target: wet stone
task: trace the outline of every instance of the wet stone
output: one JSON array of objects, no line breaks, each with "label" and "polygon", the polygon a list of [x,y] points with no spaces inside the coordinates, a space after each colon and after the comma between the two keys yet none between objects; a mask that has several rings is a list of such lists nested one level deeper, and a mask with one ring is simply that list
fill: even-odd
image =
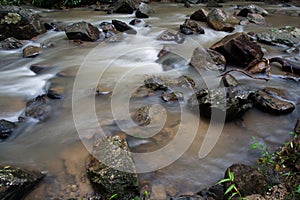
[{"label": "wet stone", "polygon": [[40,122],[44,121],[50,117],[51,110],[50,99],[45,95],[41,95],[32,100],[28,102],[27,102],[25,110],[25,116],[30,117],[31,117],[40,121]]},{"label": "wet stone", "polygon": [[265,19],[262,15],[258,14],[253,14],[249,13],[247,16],[247,18],[250,22],[261,25],[265,25],[266,23]]},{"label": "wet stone", "polygon": [[267,113],[279,115],[282,114],[286,114],[291,112],[295,109],[295,105],[292,103],[288,101],[281,99],[277,98],[274,96],[269,95],[269,94],[262,90],[261,90],[257,92],[255,100],[256,104],[255,102],[256,107],[257,107],[263,111],[267,112]]},{"label": "wet stone", "polygon": [[158,40],[167,41],[173,41],[180,44],[181,43],[183,43],[185,39],[183,35],[183,34],[180,33],[175,31],[170,30],[166,30],[157,37]]},{"label": "wet stone", "polygon": [[59,99],[63,98],[64,93],[65,91],[64,92],[64,87],[60,86],[56,86],[58,87],[50,87],[47,93],[47,97],[49,97],[51,99]]},{"label": "wet stone", "polygon": [[78,22],[68,26],[65,28],[65,32],[69,40],[73,40],[90,41],[95,41],[99,39],[100,37],[100,32],[98,29],[98,28],[87,22],[81,21],[83,22]]},{"label": "wet stone", "polygon": [[46,72],[52,69],[53,69],[54,66],[53,66],[46,64],[41,63],[37,63],[35,64],[34,64],[30,66],[30,70],[37,74],[45,73]]},{"label": "wet stone", "polygon": [[205,32],[201,25],[198,21],[195,21],[190,19],[186,19],[183,25],[180,25],[181,34],[182,33],[187,35],[194,34],[204,34]]},{"label": "wet stone", "polygon": [[163,101],[164,100],[166,102],[174,101],[183,100],[184,98],[183,93],[179,92],[164,92],[161,97]]},{"label": "wet stone", "polygon": [[140,126],[145,126],[149,125],[151,121],[151,117],[149,112],[151,107],[152,106],[144,106],[142,107],[137,110],[136,111],[134,117],[134,121]]},{"label": "wet stone", "polygon": [[40,181],[44,176],[44,175],[38,172],[32,171],[28,171],[20,168],[8,166],[0,166],[0,199],[2,200],[23,199],[25,195],[33,189]]},{"label": "wet stone", "polygon": [[239,85],[238,81],[235,79],[235,77],[230,74],[226,74],[225,76],[222,76],[222,80],[223,86],[228,87],[235,87]]},{"label": "wet stone", "polygon": [[124,22],[117,20],[112,20],[112,23],[117,30],[121,32],[126,32],[128,34],[135,34],[133,35],[137,34],[137,31],[133,29],[133,28],[129,26]]},{"label": "wet stone", "polygon": [[207,17],[207,22],[210,27],[218,31],[222,31],[231,32],[235,29],[234,26],[238,24],[239,24],[239,20],[229,13],[220,9],[216,8],[209,12],[208,16]]},{"label": "wet stone", "polygon": [[190,17],[191,20],[199,21],[204,22],[206,22],[208,13],[208,11],[203,8],[202,8],[198,10],[193,13]]},{"label": "wet stone", "polygon": [[16,128],[16,124],[12,122],[2,119],[0,121],[0,139],[5,139],[11,135],[15,129]]},{"label": "wet stone", "polygon": [[8,50],[17,49],[23,47],[23,43],[15,38],[11,37],[10,38],[6,38],[2,43],[1,41],[1,45],[4,50]]},{"label": "wet stone", "polygon": [[42,49],[40,47],[34,46],[28,46],[24,48],[23,51],[23,57],[26,58],[33,58],[37,56],[41,53]]}]

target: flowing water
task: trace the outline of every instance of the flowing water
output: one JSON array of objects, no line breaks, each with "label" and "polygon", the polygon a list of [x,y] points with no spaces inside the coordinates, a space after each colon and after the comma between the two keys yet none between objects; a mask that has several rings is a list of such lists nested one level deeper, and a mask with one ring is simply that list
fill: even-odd
[{"label": "flowing water", "polygon": [[[199,159],[199,150],[209,126],[210,122],[195,115],[186,109],[186,99],[181,103],[165,103],[155,96],[135,100],[129,99],[135,89],[142,85],[146,75],[157,74],[174,78],[184,74],[197,79],[198,75],[185,66],[171,71],[163,71],[161,65],[156,62],[158,53],[165,45],[189,61],[195,47],[201,46],[206,48],[229,33],[214,31],[206,27],[204,35],[194,36],[179,47],[171,42],[157,41],[156,37],[165,29],[177,29],[184,19],[202,4],[185,9],[181,4],[155,4],[151,5],[156,12],[153,17],[144,20],[148,27],[138,27],[136,36],[127,35],[123,41],[114,43],[100,42],[82,44],[69,41],[64,32],[49,31],[26,43],[26,45],[44,45],[42,54],[35,58],[22,58],[22,50],[6,51],[0,50],[0,96],[1,108],[0,117],[15,122],[24,110],[27,101],[44,93],[49,87],[64,86],[63,100],[55,100],[49,120],[41,123],[31,121],[21,124],[17,131],[0,145],[0,163],[31,168],[46,172],[47,176],[41,183],[26,199],[42,199],[80,197],[93,192],[85,174],[85,160],[88,154],[89,145],[95,135],[99,130],[98,122],[106,134],[113,134],[121,131],[123,118],[128,110],[133,111],[141,106],[157,104],[161,105],[158,110],[165,111],[162,116],[167,116],[166,125],[173,127],[181,121],[183,136],[188,139],[197,133],[193,143],[181,157],[172,164],[154,172],[140,174],[139,178],[142,184],[164,184],[169,195],[177,195],[189,192],[196,192],[222,178],[225,169],[233,163],[238,162],[252,165],[258,157],[259,153],[249,151],[253,136],[273,150],[289,138],[288,132],[292,130],[300,112],[298,105],[291,114],[279,116],[270,115],[253,109],[246,113],[242,120],[225,124],[221,136],[211,152],[203,159]],[[107,15],[89,8],[81,8],[65,11],[56,11],[40,10],[40,16],[50,19],[61,26],[84,20],[98,26],[101,22],[117,19],[127,22],[134,18],[134,15]],[[267,86],[280,88],[289,92],[293,102],[299,104],[299,83],[282,79],[274,74],[269,82],[254,80],[235,74],[241,84],[247,84],[257,88],[262,88]],[[130,147],[136,152],[151,152],[169,143],[176,133],[172,132],[164,135],[158,135],[153,139],[128,140]],[[259,31],[287,25],[299,26],[299,17],[271,14],[267,19],[268,26],[249,25],[245,29],[238,26],[236,31]],[[29,69],[31,65],[36,63],[52,66],[48,71],[38,75]],[[267,50],[266,57],[277,55],[286,56],[282,48],[263,45]],[[93,96],[98,83],[103,88],[113,91],[112,95]],[[229,2],[224,9],[234,13],[234,2]],[[270,10],[278,9],[280,6],[264,6]],[[159,162],[159,157],[154,160],[146,160],[146,163]],[[180,154],[181,148],[171,150],[176,154]],[[64,70],[65,76],[57,76],[56,74]],[[272,69],[275,74],[280,70]],[[183,112],[185,117],[182,121]]]}]

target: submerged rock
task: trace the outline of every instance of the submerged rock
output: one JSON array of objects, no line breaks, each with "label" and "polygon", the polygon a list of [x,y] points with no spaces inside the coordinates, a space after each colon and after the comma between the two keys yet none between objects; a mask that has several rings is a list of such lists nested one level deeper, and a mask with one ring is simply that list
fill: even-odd
[{"label": "submerged rock", "polygon": [[23,199],[25,195],[31,191],[39,182],[44,176],[44,175],[38,172],[24,170],[20,168],[8,166],[0,166],[0,199],[3,200]]},{"label": "submerged rock", "polygon": [[35,63],[37,64],[33,64],[30,66],[30,70],[37,74],[41,74],[50,70],[54,68],[54,66],[46,64],[40,63]]},{"label": "submerged rock", "polygon": [[283,99],[279,99],[279,98],[271,94],[269,94],[265,91],[263,90],[261,90],[257,92],[256,97],[256,101],[255,105],[261,110],[271,114],[286,114],[291,112],[295,109],[295,105],[292,103]]},{"label": "submerged rock", "polygon": [[241,32],[237,32],[237,33],[230,35],[227,36],[211,46],[210,48],[221,53],[221,54],[225,56],[227,62],[240,67],[247,67],[250,63],[254,64],[262,60],[264,54],[260,46],[255,42],[251,41],[250,37],[246,34]]},{"label": "submerged rock", "polygon": [[30,117],[31,117],[40,121],[40,122],[44,121],[48,118],[49,118],[51,110],[50,101],[50,99],[45,95],[41,95],[43,96],[39,96],[32,100],[28,102],[27,102],[25,110],[25,116]]},{"label": "submerged rock", "polygon": [[9,37],[11,38],[6,38],[2,43],[1,41],[1,45],[2,49],[7,50],[17,49],[23,47],[23,43],[17,39],[13,37]]},{"label": "submerged rock", "polygon": [[183,34],[180,33],[176,31],[170,30],[166,30],[157,37],[158,40],[169,41],[173,41],[180,44],[181,43],[183,43],[185,39]]},{"label": "submerged rock", "polygon": [[135,114],[134,115],[134,121],[140,126],[145,126],[149,125],[151,121],[151,117],[149,113],[151,106],[143,106],[136,110]]},{"label": "submerged rock", "polygon": [[78,22],[68,26],[65,28],[65,32],[69,40],[74,40],[91,41],[95,41],[99,39],[100,37],[100,31],[96,27],[89,23],[82,21],[83,22]]},{"label": "submerged rock", "polygon": [[0,36],[0,40],[7,39],[5,38],[13,37],[20,40],[29,40],[38,35],[42,33],[47,32],[46,31],[43,25],[39,19],[38,15],[27,9],[21,7],[15,6],[1,6],[0,9],[0,29],[1,31]]},{"label": "submerged rock", "polygon": [[135,8],[135,2],[132,0],[118,0],[116,4],[115,3],[115,7],[114,12],[117,13],[128,14],[132,14],[134,12]]},{"label": "submerged rock", "polygon": [[295,47],[299,45],[300,41],[300,30],[299,28],[287,26],[288,27],[285,27],[277,29],[272,29],[268,31],[259,33],[256,34],[257,40],[261,42],[273,45],[282,45],[291,47]]},{"label": "submerged rock", "polygon": [[269,13],[264,9],[256,5],[252,4],[248,5],[243,7],[241,7],[241,11],[236,15],[240,16],[247,17],[247,16],[249,13],[252,14],[259,14],[263,16],[267,16]]},{"label": "submerged rock", "polygon": [[182,33],[187,35],[196,34],[204,34],[205,32],[200,23],[196,21],[190,19],[186,19],[183,25],[180,25],[181,34]]},{"label": "submerged rock", "polygon": [[191,21],[192,20],[198,21],[205,22],[207,21],[208,11],[203,8],[200,8],[200,9],[194,12],[190,17]]},{"label": "submerged rock", "polygon": [[23,57],[26,58],[33,58],[37,56],[41,53],[42,49],[40,48],[42,47],[32,46],[31,45],[26,47],[23,50]]},{"label": "submerged rock", "polygon": [[150,15],[154,12],[152,8],[149,5],[145,3],[140,3],[140,4],[135,14],[137,18],[149,18]]},{"label": "submerged rock", "polygon": [[221,86],[228,87],[235,87],[239,85],[238,81],[235,79],[235,77],[230,74],[226,74],[225,76],[222,76],[222,84],[224,84],[219,86],[223,87]]},{"label": "submerged rock", "polygon": [[[127,143],[125,139],[118,136],[110,136],[105,138],[98,140],[94,146],[93,151],[95,156],[102,160],[99,160],[92,156],[89,156],[87,164],[87,173],[88,177],[93,184],[99,193],[105,197],[104,199],[109,199],[113,195],[117,195],[116,199],[124,200],[133,199],[137,196],[139,196],[138,182],[136,173],[134,173],[135,169],[135,166],[130,153]],[[133,173],[129,173],[115,169],[114,167],[120,169],[120,167],[125,170],[131,171]],[[110,166],[106,165],[110,163]],[[105,163],[100,162],[104,161]]]},{"label": "submerged rock", "polygon": [[124,22],[117,20],[112,20],[112,23],[116,29],[117,30],[121,32],[125,32],[129,34],[135,34],[137,33],[136,30],[135,30]]},{"label": "submerged rock", "polygon": [[225,68],[226,64],[226,62],[224,66],[223,63],[224,65],[223,61],[225,60],[224,56],[219,53],[215,51],[208,51],[200,47],[197,47],[193,52],[192,59],[191,57],[190,65],[191,65],[197,69],[201,70],[216,71],[223,71]]},{"label": "submerged rock", "polygon": [[200,110],[200,115],[209,118],[211,117],[212,112],[220,113],[221,114],[225,114],[225,120],[228,121],[243,117],[244,114],[251,108],[253,103],[252,100],[254,92],[246,90],[240,87],[229,87],[225,88],[203,89],[196,93],[192,95],[188,101],[188,107],[192,110]]},{"label": "submerged rock", "polygon": [[5,139],[11,135],[15,129],[16,128],[16,124],[12,122],[2,119],[0,121],[0,139]]},{"label": "submerged rock", "polygon": [[265,25],[266,23],[265,19],[262,15],[258,14],[254,14],[250,13],[247,15],[247,18],[250,22],[261,25]]},{"label": "submerged rock", "polygon": [[239,24],[239,20],[229,13],[220,9],[216,8],[209,12],[208,16],[207,17],[207,22],[210,27],[218,31],[222,31],[231,32],[234,30],[234,26]]},{"label": "submerged rock", "polygon": [[[234,164],[228,168],[225,173],[224,178],[229,178],[228,173],[229,169],[234,176],[234,183],[237,188],[243,197],[244,196],[255,194],[258,194],[265,195],[266,191],[267,191],[268,185],[263,174],[257,170],[257,169],[247,165],[241,164]],[[233,183],[231,182],[226,182],[224,185],[224,189],[226,189]]]}]

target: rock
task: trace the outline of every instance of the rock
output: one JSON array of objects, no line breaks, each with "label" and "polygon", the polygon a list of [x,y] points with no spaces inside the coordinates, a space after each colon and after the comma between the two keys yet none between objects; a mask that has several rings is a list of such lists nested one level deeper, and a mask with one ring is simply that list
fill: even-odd
[{"label": "rock", "polygon": [[205,22],[207,21],[208,11],[203,8],[200,8],[200,9],[194,12],[190,17],[191,21],[192,20],[198,21]]},{"label": "rock", "polygon": [[261,42],[273,45],[285,46],[294,47],[298,46],[300,42],[300,30],[299,28],[287,26],[288,27],[285,27],[277,29],[272,29],[268,31],[264,32],[258,33],[256,35],[258,41]]},{"label": "rock", "polygon": [[41,47],[33,46],[30,45],[30,46],[25,47],[23,50],[23,57],[26,58],[33,58],[39,55],[42,51]]},{"label": "rock", "polygon": [[50,99],[45,95],[41,95],[32,100],[28,102],[27,102],[25,110],[25,116],[30,117],[31,117],[40,121],[40,122],[45,121],[48,117],[49,119],[51,108],[50,103]]},{"label": "rock", "polygon": [[182,33],[187,35],[194,34],[204,34],[205,32],[203,28],[202,28],[200,23],[196,21],[188,19],[186,19],[183,25],[180,25],[181,34]]},{"label": "rock", "polygon": [[47,64],[39,63],[35,63],[37,64],[33,64],[30,66],[30,70],[37,74],[41,74],[46,72],[54,68],[55,67]]},{"label": "rock", "polygon": [[207,7],[222,7],[222,5],[221,5],[216,1],[218,0],[208,0],[207,3]]},{"label": "rock", "polygon": [[255,64],[256,65],[247,68],[247,71],[253,74],[257,74],[265,72],[268,67],[265,61],[262,61]]},{"label": "rock", "polygon": [[74,40],[91,41],[95,41],[99,39],[100,37],[100,31],[96,27],[89,23],[82,21],[83,22],[78,22],[68,26],[65,28],[65,32],[69,40]]},{"label": "rock", "polygon": [[5,139],[11,135],[15,129],[16,128],[16,124],[12,122],[2,119],[0,121],[0,139]]},{"label": "rock", "polygon": [[188,106],[192,111],[199,109],[200,115],[205,117],[210,118],[212,111],[216,112],[225,113],[225,121],[230,121],[235,119],[240,118],[251,108],[253,103],[252,100],[254,92],[246,90],[240,87],[229,87],[225,88],[203,89],[199,91],[192,95],[188,101]]},{"label": "rock", "polygon": [[166,102],[174,101],[183,100],[184,98],[183,93],[176,91],[174,92],[163,92],[162,97],[161,95],[162,100],[164,100]]},{"label": "rock", "polygon": [[300,65],[299,60],[297,63],[283,58],[278,57],[274,57],[270,59],[269,60],[270,63],[278,62],[281,66],[281,68],[283,71],[290,72],[290,73],[300,75]]},{"label": "rock", "polygon": [[117,31],[113,24],[109,22],[104,22],[100,23],[99,27],[101,28],[104,33],[110,32],[117,33]]},{"label": "rock", "polygon": [[[266,198],[268,200],[274,200],[272,199],[281,200],[285,200],[291,198],[290,195],[290,191],[289,193],[285,185],[286,184],[278,184],[280,185],[276,185],[270,188],[267,193]],[[297,197],[294,198],[297,199]]]},{"label": "rock", "polygon": [[247,16],[249,13],[252,14],[259,14],[263,16],[267,16],[269,13],[264,9],[256,5],[252,4],[248,5],[243,7],[241,7],[241,11],[236,15],[240,16],[247,17]]},{"label": "rock", "polygon": [[223,87],[221,86],[228,87],[235,87],[239,85],[238,81],[230,74],[226,74],[225,76],[222,76],[222,82],[224,84],[219,86]]},{"label": "rock", "polygon": [[23,47],[23,43],[15,38],[13,37],[9,37],[11,38],[7,38],[2,42],[1,43],[2,49],[7,50],[17,49]]},{"label": "rock", "polygon": [[209,12],[208,16],[207,17],[207,22],[210,27],[218,31],[223,31],[230,32],[234,31],[234,26],[239,24],[239,20],[229,13],[226,12],[220,9],[216,8]]},{"label": "rock", "polygon": [[140,4],[135,14],[137,18],[149,18],[150,15],[154,12],[152,8],[149,5],[145,3],[140,3]]},{"label": "rock", "polygon": [[146,87],[151,89],[155,91],[158,90],[166,90],[168,89],[166,84],[164,80],[159,77],[153,76],[150,77],[144,80],[144,84]]},{"label": "rock", "polygon": [[226,69],[226,58],[220,53],[216,51],[210,49],[206,49],[206,50],[211,58],[218,67],[220,71],[221,70],[222,71]]},{"label": "rock", "polygon": [[31,11],[27,9],[21,7],[13,6],[1,6],[0,9],[0,29],[1,31],[0,36],[0,40],[7,39],[5,38],[13,37],[20,40],[29,40],[38,35],[42,33],[47,32],[46,31],[43,25],[39,19],[38,15]]},{"label": "rock", "polygon": [[247,18],[250,22],[261,25],[265,25],[266,23],[265,19],[262,15],[258,14],[254,14],[250,13],[247,15]]},{"label": "rock", "polygon": [[49,97],[51,99],[61,99],[63,97],[64,93],[64,87],[60,86],[56,86],[58,87],[50,87],[47,93],[47,97]]},{"label": "rock", "polygon": [[292,103],[285,100],[280,99],[275,96],[273,96],[269,94],[262,90],[261,90],[257,92],[256,97],[256,104],[255,102],[256,107],[257,107],[263,111],[267,112],[267,113],[279,115],[280,114],[286,114],[291,112],[295,109],[295,105]]},{"label": "rock", "polygon": [[20,168],[8,166],[0,166],[0,199],[2,200],[23,199],[25,195],[31,191],[40,181],[44,176],[44,175],[38,172],[32,171],[28,171]]},{"label": "rock", "polygon": [[143,20],[139,19],[134,19],[130,21],[129,24],[135,26],[140,26],[138,27],[145,26],[145,22]]},{"label": "rock", "polygon": [[294,131],[295,133],[299,135],[300,133],[300,120],[299,118],[295,126]]},{"label": "rock", "polygon": [[137,110],[136,111],[134,115],[134,121],[140,126],[145,126],[149,125],[151,121],[151,117],[149,113],[151,106],[144,106],[142,107]]},{"label": "rock", "polygon": [[52,30],[56,29],[56,27],[57,25],[53,23],[49,23],[45,22],[44,25],[45,29],[48,30]]},{"label": "rock", "polygon": [[165,200],[167,199],[166,190],[165,192],[165,187],[163,185],[159,184],[154,184],[153,186],[152,184],[151,193],[151,198],[149,199],[154,200]]},{"label": "rock", "polygon": [[158,40],[167,41],[173,41],[179,44],[183,43],[185,39],[183,35],[183,34],[180,33],[176,31],[170,30],[166,30],[157,37]]},{"label": "rock", "polygon": [[[245,196],[255,194],[259,194],[264,196],[267,190],[268,185],[266,181],[265,180],[264,175],[261,173],[256,169],[250,166],[242,164],[234,164],[231,166],[226,170],[224,178],[229,178],[228,173],[228,169],[234,176],[234,183],[241,194],[243,196]],[[224,189],[226,189],[233,183],[229,182],[228,182],[224,184]]]},{"label": "rock", "polygon": [[[225,68],[225,66],[221,64],[222,65],[216,65],[215,61],[212,59],[218,59],[222,60],[223,59],[221,55],[221,57],[218,57],[218,54],[214,52],[211,51],[210,53],[204,49],[200,47],[197,47],[193,52],[192,59],[191,57],[190,65],[197,69],[201,70],[216,71],[223,71]],[[213,54],[213,58],[209,55]]]},{"label": "rock", "polygon": [[[93,151],[96,158],[92,156],[89,156],[87,164],[87,173],[88,177],[100,194],[106,197],[102,199],[109,199],[113,195],[117,194],[117,199],[124,200],[133,199],[137,196],[139,196],[138,182],[136,173],[134,173],[135,169],[134,163],[131,156],[127,143],[125,139],[119,136],[110,136],[99,140],[95,143]],[[132,173],[124,172],[127,170],[131,171]],[[121,169],[120,171],[112,167],[114,167]],[[106,165],[105,163],[109,163],[111,166]],[[100,158],[101,160],[95,159]]]},{"label": "rock", "polygon": [[196,193],[205,199],[210,200],[219,199],[223,199],[224,195],[224,189],[222,185],[214,185],[210,187],[200,191],[200,192]]},{"label": "rock", "polygon": [[191,6],[191,4],[187,1],[184,2],[184,7],[186,8],[190,8]]},{"label": "rock", "polygon": [[104,87],[100,85],[98,85],[96,89],[96,94],[94,94],[98,96],[99,95],[108,95],[112,93],[112,89]]},{"label": "rock", "polygon": [[117,20],[112,20],[112,23],[117,30],[121,32],[126,32],[128,34],[135,34],[137,33],[136,30],[135,30],[131,27],[129,26],[124,22]]},{"label": "rock", "polygon": [[225,56],[227,62],[240,67],[247,67],[251,62],[251,64],[256,63],[262,60],[264,54],[260,46],[255,42],[251,41],[250,37],[244,33],[239,32],[234,34],[226,36],[222,39],[210,47],[212,49],[219,52],[223,55]]},{"label": "rock", "polygon": [[198,0],[185,0],[188,2],[192,4],[196,4],[200,1]]},{"label": "rock", "polygon": [[132,14],[134,12],[135,8],[135,2],[132,0],[118,0],[115,6],[115,8],[114,12],[117,13],[128,14]]}]

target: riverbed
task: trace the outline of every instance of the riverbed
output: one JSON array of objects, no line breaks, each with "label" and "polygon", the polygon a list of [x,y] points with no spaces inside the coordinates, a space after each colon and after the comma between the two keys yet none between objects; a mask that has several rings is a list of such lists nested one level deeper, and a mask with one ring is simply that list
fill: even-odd
[{"label": "riverbed", "polygon": [[[100,129],[108,136],[122,131],[122,121],[128,111],[132,112],[143,105],[157,105],[168,114],[166,119],[168,127],[182,125],[181,131],[185,138],[191,138],[191,145],[182,153],[180,148],[171,150],[180,158],[168,165],[158,165],[160,169],[153,172],[145,172],[139,175],[140,184],[163,185],[169,195],[175,195],[195,193],[212,184],[223,177],[225,169],[234,163],[254,164],[259,155],[257,151],[250,151],[249,146],[253,143],[252,136],[264,144],[272,151],[291,137],[288,132],[292,131],[299,116],[300,91],[298,82],[281,79],[277,74],[285,74],[277,68],[271,69],[271,81],[254,80],[239,74],[233,73],[242,85],[249,85],[255,88],[274,87],[285,90],[297,107],[291,114],[276,116],[264,113],[254,108],[247,112],[241,120],[225,123],[216,144],[205,158],[199,158],[199,150],[211,124],[209,120],[203,119],[187,110],[185,98],[181,103],[167,103],[153,96],[136,100],[129,99],[135,89],[142,85],[145,77],[152,75],[165,76],[173,79],[182,75],[187,75],[196,79],[199,75],[184,65],[165,72],[160,64],[156,62],[159,51],[167,46],[188,61],[194,49],[199,46],[207,48],[230,33],[213,30],[204,25],[206,34],[190,36],[183,45],[157,40],[157,36],[167,29],[178,29],[185,19],[204,4],[193,5],[187,9],[181,4],[172,4],[150,3],[155,12],[149,19],[143,19],[147,26],[135,27],[137,35],[126,35],[124,41],[112,43],[102,41],[81,43],[69,41],[63,31],[49,31],[25,43],[45,46],[40,55],[35,58],[22,58],[22,50],[0,51],[0,101],[1,108],[0,117],[15,122],[23,112],[27,101],[46,92],[49,87],[64,87],[63,97],[52,105],[50,118],[44,122],[26,121],[6,140],[0,144],[0,162],[5,164],[30,168],[42,171],[47,175],[33,192],[26,196],[27,200],[62,198],[62,199],[83,197],[94,192],[85,174],[85,160],[89,154],[90,146]],[[36,9],[43,18],[58,24],[62,27],[80,21],[87,21],[98,27],[101,22],[116,19],[129,23],[135,15],[112,14],[108,15],[92,8],[75,8],[68,10],[52,10]],[[267,25],[257,25],[237,26],[235,32],[256,32],[284,26],[299,26],[299,17],[275,14],[271,11],[281,9],[280,5],[259,5],[272,13],[266,17]],[[149,139],[129,140],[129,145],[134,152],[152,152],[168,144],[179,130],[177,127],[176,131]],[[266,49],[265,57],[291,56],[284,52],[285,48],[260,44]],[[30,70],[30,66],[37,63],[52,66],[42,74],[36,74]],[[240,2],[227,2],[223,9],[232,13]],[[102,90],[113,92],[95,97],[95,91],[99,84]],[[162,161],[159,157],[154,160],[145,160],[148,164]],[[136,128],[133,132],[138,132],[139,127],[129,127],[131,131]],[[223,124],[214,124],[211,126],[223,126]],[[57,76],[62,71],[63,75]]]}]

